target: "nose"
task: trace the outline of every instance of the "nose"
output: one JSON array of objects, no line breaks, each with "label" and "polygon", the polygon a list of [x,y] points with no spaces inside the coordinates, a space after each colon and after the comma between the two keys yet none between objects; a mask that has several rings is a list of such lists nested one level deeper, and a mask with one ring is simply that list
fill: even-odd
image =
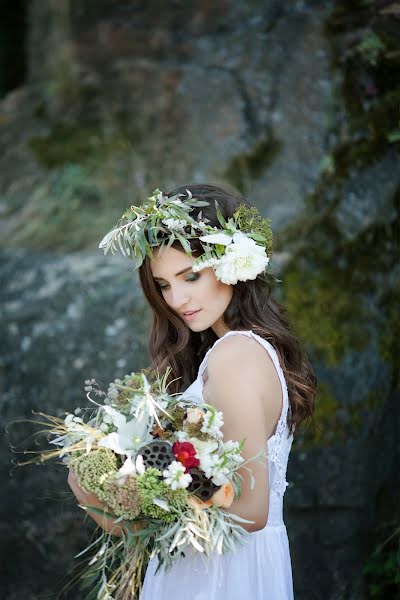
[{"label": "nose", "polygon": [[178,312],[184,307],[188,305],[189,301],[189,296],[187,290],[180,289],[179,287],[175,288],[171,287],[170,293],[169,304],[172,308]]}]

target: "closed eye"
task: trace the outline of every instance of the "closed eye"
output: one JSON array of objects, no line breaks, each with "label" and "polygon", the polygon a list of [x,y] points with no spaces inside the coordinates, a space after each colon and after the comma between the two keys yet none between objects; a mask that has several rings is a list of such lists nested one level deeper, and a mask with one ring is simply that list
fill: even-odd
[{"label": "closed eye", "polygon": [[[185,281],[192,282],[196,281],[200,278],[200,274],[196,273],[191,273],[187,279],[185,279]],[[164,290],[171,286],[168,284],[162,285],[158,284],[157,284],[160,290]]]}]

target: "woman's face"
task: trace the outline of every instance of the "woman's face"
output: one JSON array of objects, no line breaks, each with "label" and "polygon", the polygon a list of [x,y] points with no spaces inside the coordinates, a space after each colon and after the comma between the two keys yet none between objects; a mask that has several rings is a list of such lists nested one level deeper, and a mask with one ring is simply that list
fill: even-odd
[{"label": "woman's face", "polygon": [[[222,316],[229,304],[233,294],[232,286],[223,283],[217,279],[211,266],[195,273],[191,269],[194,259],[184,252],[171,247],[164,247],[160,253],[158,248],[154,249],[153,257],[150,261],[150,266],[154,280],[158,286],[165,301],[173,310],[177,312],[192,331],[201,332],[211,327],[219,338],[229,330],[223,323]],[[199,311],[191,317],[185,316],[184,312]]]}]

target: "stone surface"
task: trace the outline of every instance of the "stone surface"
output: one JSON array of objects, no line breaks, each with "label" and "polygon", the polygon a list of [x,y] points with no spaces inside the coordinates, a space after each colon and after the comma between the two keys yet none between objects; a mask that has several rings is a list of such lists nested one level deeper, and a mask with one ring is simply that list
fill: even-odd
[{"label": "stone surface", "polygon": [[[93,528],[89,522],[82,527],[82,512],[78,509],[67,484],[65,467],[54,462],[39,466],[13,467],[13,462],[28,460],[22,450],[47,447],[42,440],[38,447],[31,436],[41,428],[17,419],[40,419],[37,413],[41,412],[62,417],[65,411],[88,405],[84,390],[84,380],[94,377],[104,390],[114,378],[147,366],[149,362],[146,351],[148,310],[138,290],[138,282],[125,260],[82,253],[60,257],[14,250],[1,255],[0,268],[2,316],[1,325],[0,376],[2,428],[7,427],[7,435],[1,438],[1,469],[3,484],[0,531],[2,564],[0,596],[9,600],[43,597],[46,592],[52,597],[66,582],[66,573],[73,565],[73,556],[86,546]],[[15,448],[14,456],[9,445]]]},{"label": "stone surface", "polygon": [[[397,311],[399,300],[398,230],[399,215],[399,153],[395,135],[398,122],[397,16],[370,8],[362,11],[345,2],[218,1],[172,2],[170,9],[160,4],[109,0],[68,1],[32,0],[27,37],[29,72],[26,81],[0,101],[0,229],[1,325],[0,372],[2,424],[39,410],[60,414],[82,403],[84,379],[96,377],[105,385],[122,374],[148,365],[146,341],[149,312],[128,262],[99,255],[98,242],[123,209],[154,190],[204,180],[237,187],[272,220],[276,251],[271,265],[283,281],[276,294],[285,304],[319,378],[316,412],[320,427],[315,436],[298,431],[289,465],[286,511],[297,600],[366,600],[369,596],[363,566],[390,526],[398,522],[399,423],[398,362],[400,336]],[[68,491],[64,466],[12,468],[8,442],[28,448],[33,426],[18,424],[8,427],[10,437],[1,440],[3,481],[1,539],[2,571],[0,596],[12,600],[53,597],[78,551],[82,549],[92,529],[89,523],[82,527],[82,516]],[[376,26],[388,49],[371,64],[371,28]],[[393,588],[378,568],[378,585],[386,597],[393,597]],[[64,597],[81,600],[78,592],[68,592]]]},{"label": "stone surface", "polygon": [[336,213],[336,224],[347,240],[353,240],[364,231],[377,224],[391,223],[396,217],[396,209],[393,202],[393,197],[400,184],[400,161],[399,154],[394,150],[381,159],[361,170],[355,168],[343,188],[341,200]]}]

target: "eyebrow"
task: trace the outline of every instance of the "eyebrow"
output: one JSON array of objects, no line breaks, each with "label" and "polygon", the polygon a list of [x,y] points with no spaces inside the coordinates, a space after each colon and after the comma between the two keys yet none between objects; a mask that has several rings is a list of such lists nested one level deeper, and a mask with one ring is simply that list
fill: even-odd
[{"label": "eyebrow", "polygon": [[[178,276],[192,269],[192,267],[190,266],[176,273],[175,276]],[[153,276],[154,281],[155,280],[160,280],[164,278],[160,278]]]}]

